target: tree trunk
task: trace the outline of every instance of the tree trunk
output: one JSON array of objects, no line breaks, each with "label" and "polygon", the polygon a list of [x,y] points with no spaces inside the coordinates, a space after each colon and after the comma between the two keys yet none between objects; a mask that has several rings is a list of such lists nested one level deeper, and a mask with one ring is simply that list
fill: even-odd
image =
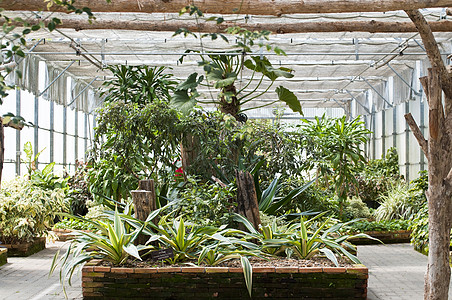
[{"label": "tree trunk", "polygon": [[[77,7],[88,7],[94,12],[127,12],[150,13],[178,13],[181,9],[190,4],[197,6],[203,13],[218,14],[237,14],[235,13],[258,15],[273,15],[280,16],[283,14],[306,13],[330,13],[353,12],[381,12],[398,10],[402,10],[407,8],[416,9],[434,7],[447,7],[452,5],[451,0],[381,0],[377,1],[371,0],[301,0],[297,1],[289,0],[232,0],[219,2],[215,0],[196,0],[192,1],[182,0],[145,0],[147,1],[114,0],[107,4],[105,0],[78,0],[73,4]],[[48,2],[40,0],[2,0],[2,8],[6,10],[47,11]],[[53,5],[50,10],[67,12],[67,10],[61,6]]]},{"label": "tree trunk", "polygon": [[[154,185],[154,180],[140,180],[139,183],[138,190],[131,191],[134,205],[135,213],[135,218],[144,222],[152,211],[156,210],[156,197]],[[144,245],[149,238],[141,233],[136,240],[136,244]],[[157,225],[157,217],[152,221]]]},{"label": "tree trunk", "polygon": [[[446,131],[445,125],[451,121],[445,123],[442,101],[442,92],[440,84],[439,74],[436,69],[429,69],[428,84],[424,89],[428,91],[429,113],[429,132],[430,136],[428,144],[428,172],[429,184],[427,193],[429,212],[429,245],[428,266],[426,274],[425,289],[425,299],[447,299],[450,279],[449,253],[450,237],[450,211],[452,191],[450,186],[445,179],[452,167],[452,158],[450,149],[451,143],[450,137]],[[450,114],[447,119],[452,119]]]},{"label": "tree trunk", "polygon": [[181,153],[181,160],[183,172],[184,179],[186,182],[188,172],[193,164],[197,156],[198,152],[199,141],[196,137],[191,134],[186,134],[183,136],[183,140],[180,145]]},{"label": "tree trunk", "polygon": [[259,226],[261,223],[260,218],[256,191],[253,178],[249,172],[237,171],[236,170],[237,189],[237,212],[249,220],[253,225],[256,230],[259,230]]},{"label": "tree trunk", "polygon": [[[428,76],[420,79],[427,97],[429,109],[429,139],[427,143],[410,115],[406,116],[408,122],[428,160],[428,174],[429,184],[427,192],[429,215],[429,251],[427,272],[425,276],[424,299],[433,300],[447,300],[450,280],[450,273],[449,256],[452,205],[452,153],[451,149],[452,143],[452,79],[440,55],[439,49],[429,26],[422,14],[416,10],[407,10],[407,14],[416,26],[420,34],[430,62],[433,68],[429,70]],[[442,91],[446,95],[443,102]]]},{"label": "tree trunk", "polygon": [[1,190],[2,175],[4,160],[4,131],[3,120],[0,116],[0,188]]},{"label": "tree trunk", "polygon": [[[346,21],[324,22],[303,22],[276,24],[274,23],[241,23],[225,22],[218,24],[214,22],[174,21],[134,21],[112,20],[102,20],[100,17],[92,22],[82,19],[73,19],[65,18],[61,20],[63,24],[58,24],[56,28],[71,28],[77,31],[84,30],[112,29],[121,30],[152,31],[158,31],[173,32],[181,28],[185,28],[190,31],[195,32],[224,33],[227,28],[235,26],[247,29],[251,31],[261,31],[266,30],[276,34],[295,33],[324,32],[359,32],[382,33],[394,33],[417,32],[415,25],[411,22],[389,22],[370,20],[372,21]],[[429,23],[433,32],[452,32],[452,21],[446,20]],[[49,23],[50,20],[37,20],[28,20],[29,24],[39,24],[39,22]],[[23,22],[13,22],[14,26],[23,27]],[[4,25],[2,21],[0,25]],[[10,67],[14,67],[13,63]]]}]

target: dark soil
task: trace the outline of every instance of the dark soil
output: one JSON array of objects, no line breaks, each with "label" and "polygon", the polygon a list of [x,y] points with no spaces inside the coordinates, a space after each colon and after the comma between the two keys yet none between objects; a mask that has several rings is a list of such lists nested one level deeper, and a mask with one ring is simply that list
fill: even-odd
[{"label": "dark soil", "polygon": [[[315,257],[309,260],[291,259],[280,257],[273,257],[266,259],[253,257],[248,259],[253,267],[335,267],[334,263],[323,257]],[[165,262],[152,260],[150,259],[141,261],[129,258],[122,266],[115,266],[112,262],[103,261],[101,265],[105,266],[131,268],[167,267],[176,267],[174,266],[183,267],[196,266],[196,261],[192,261],[185,263],[181,263],[172,265]],[[241,267],[241,262],[237,259],[233,259],[215,266],[220,267]],[[338,259],[339,267],[351,267],[354,265],[346,259]],[[201,265],[202,267],[206,267],[208,265]]]}]

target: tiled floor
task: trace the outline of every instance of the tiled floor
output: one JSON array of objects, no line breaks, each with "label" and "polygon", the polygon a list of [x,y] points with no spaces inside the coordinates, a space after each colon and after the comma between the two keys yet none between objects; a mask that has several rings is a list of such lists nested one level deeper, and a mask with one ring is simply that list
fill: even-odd
[{"label": "tiled floor", "polygon": [[[358,246],[358,257],[369,269],[368,296],[369,300],[419,300],[424,299],[423,295],[424,289],[424,276],[427,265],[427,257],[413,250],[413,247],[409,244],[392,244],[387,245]],[[452,299],[452,285],[450,285],[449,294],[449,298]]]}]

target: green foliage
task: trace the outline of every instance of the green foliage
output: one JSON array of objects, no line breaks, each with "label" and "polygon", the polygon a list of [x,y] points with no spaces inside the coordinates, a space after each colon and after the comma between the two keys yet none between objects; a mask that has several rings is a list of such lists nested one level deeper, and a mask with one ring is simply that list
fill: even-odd
[{"label": "green foliage", "polygon": [[130,190],[135,189],[139,179],[153,178],[158,182],[159,178],[173,179],[175,168],[174,163],[178,156],[180,138],[181,134],[178,125],[178,114],[162,102],[154,102],[141,107],[132,103],[114,102],[99,110],[98,125],[95,136],[88,173],[91,193],[100,194],[116,199],[127,198]]},{"label": "green foliage", "polygon": [[411,187],[410,192],[417,201],[422,203],[422,205],[416,214],[413,214],[410,218],[410,225],[409,229],[412,230],[411,239],[411,243],[416,250],[424,254],[428,254],[429,235],[428,230],[428,202],[427,204],[425,193],[428,188],[428,176],[427,171],[419,171],[419,177],[411,182]]},{"label": "green foliage", "polygon": [[379,200],[380,205],[374,212],[375,217],[378,221],[382,220],[401,219],[409,219],[413,215],[417,213],[422,206],[426,199],[418,196],[422,191],[410,191],[409,185],[402,182],[397,182],[391,185],[386,195],[382,195]]},{"label": "green foliage", "polygon": [[119,101],[126,103],[133,103],[142,107],[149,103],[156,101],[164,101],[168,102],[170,98],[170,93],[174,88],[177,82],[173,80],[173,75],[165,72],[168,69],[165,67],[137,66],[109,66],[108,68],[113,74],[115,78],[109,81],[105,81],[103,85],[107,90],[100,95],[107,94],[105,101],[107,103]]},{"label": "green foliage", "polygon": [[[283,67],[275,68],[265,56],[253,56],[246,60],[246,54],[252,51],[254,46],[265,47],[267,51],[273,50],[277,54],[286,55],[280,48],[263,43],[264,39],[268,41],[269,31],[251,31],[234,25],[226,30],[228,34],[234,35],[236,41],[234,50],[218,53],[212,51],[186,50],[186,53],[195,52],[200,54],[201,61],[197,64],[203,67],[206,76],[200,76],[196,73],[191,74],[186,81],[177,87],[171,102],[174,107],[181,109],[184,113],[188,113],[197,103],[216,103],[222,112],[230,114],[239,120],[239,113],[258,107],[242,109],[243,105],[265,94],[273,85],[276,79],[280,77],[290,78],[294,76],[291,69]],[[302,114],[301,105],[295,94],[280,85],[276,90],[279,100],[286,103],[292,110]],[[202,101],[197,99],[198,95],[197,87],[205,78],[206,84],[220,90],[217,100]],[[248,68],[252,73],[251,78],[242,88],[238,89],[236,83],[239,77],[243,79],[242,72]],[[204,14],[195,6],[188,6],[181,10],[180,14],[188,13],[196,18]],[[214,40],[220,36],[226,43],[230,41],[222,34],[204,34],[199,37],[202,46],[202,38],[209,37]],[[182,34],[186,37],[190,34],[197,39],[197,35],[185,29],[178,29],[174,35]],[[247,90],[255,76],[261,76],[257,84],[252,86],[251,90]],[[212,17],[207,20],[223,23],[223,18]],[[270,84],[265,85],[263,81],[264,77],[270,79]],[[271,105],[275,102],[259,106],[261,107]],[[182,63],[185,55],[178,60]],[[257,91],[260,87],[264,91]]]},{"label": "green foliage", "polygon": [[306,153],[311,162],[311,167],[316,167],[318,172],[327,180],[331,178],[334,185],[335,191],[340,201],[339,215],[342,216],[342,208],[350,189],[359,187],[354,174],[362,169],[366,160],[363,156],[362,151],[360,147],[368,140],[369,131],[365,128],[364,123],[357,118],[347,123],[346,117],[334,119],[323,116],[320,118],[316,117],[315,121],[309,121],[305,120],[306,125],[301,128],[301,132],[305,137],[305,145]]},{"label": "green foliage", "polygon": [[366,205],[359,197],[353,197],[351,198],[347,198],[347,200],[344,206],[343,218],[349,220],[360,218],[367,218],[371,217],[371,214],[368,207]]},{"label": "green foliage", "polygon": [[[335,199],[334,194],[331,190],[323,188],[316,184],[312,184],[292,201],[292,202],[285,206],[284,209],[286,213],[298,213],[308,211],[318,212],[325,211],[329,211],[333,213],[337,213],[338,209],[337,201]],[[281,193],[288,193],[292,189],[298,186],[305,184],[304,180],[300,178],[295,178],[291,177],[286,180],[284,185],[283,185]]]},{"label": "green foliage", "polygon": [[397,150],[393,147],[388,149],[387,154],[380,159],[369,160],[362,172],[360,172],[357,178],[359,188],[358,191],[352,190],[350,191],[350,195],[358,195],[367,204],[372,207],[375,207],[376,201],[380,196],[387,193],[391,183],[400,180]]},{"label": "green foliage", "polygon": [[70,199],[70,210],[71,214],[83,216],[88,212],[88,203],[93,202],[93,197],[89,191],[89,187],[87,182],[85,178],[87,174],[87,167],[85,163],[76,160],[76,169],[74,175],[69,178],[68,183],[69,190],[68,195]]},{"label": "green foliage", "polygon": [[39,186],[34,185],[32,181],[17,177],[13,180],[4,184],[0,194],[0,240],[4,243],[28,242],[35,237],[45,235],[52,226],[56,215],[59,212],[67,211],[68,207],[68,202],[65,196],[65,190],[60,188],[47,189]]},{"label": "green foliage", "polygon": [[411,224],[409,227],[410,230],[412,230],[411,237],[411,243],[414,247],[414,249],[424,254],[428,254],[429,246],[428,215],[428,206],[426,202],[421,209],[414,215],[410,219]]},{"label": "green foliage", "polygon": [[199,224],[215,226],[219,227],[219,226],[231,223],[231,212],[235,210],[236,204],[234,200],[234,194],[232,185],[223,187],[218,184],[204,183],[198,180],[188,177],[188,181],[184,185],[178,195],[173,208],[177,211],[179,215],[183,215],[185,219]]},{"label": "green foliage", "polygon": [[410,221],[406,220],[397,219],[395,220],[369,221],[370,220],[360,220],[349,225],[350,231],[355,232],[380,231],[388,231],[407,230],[410,224]]},{"label": "green foliage", "polygon": [[74,219],[69,217],[65,217],[60,221],[58,223],[54,224],[53,228],[60,229],[84,230],[88,230],[95,231],[96,227],[92,224],[81,219]]},{"label": "green foliage", "polygon": [[108,219],[104,220],[94,220],[90,221],[82,218],[75,218],[92,224],[96,228],[96,232],[76,231],[76,237],[69,242],[69,246],[65,254],[60,257],[60,249],[55,253],[51,267],[50,274],[52,274],[57,267],[60,266],[60,281],[63,285],[64,290],[64,280],[68,279],[69,285],[71,284],[71,278],[75,270],[80,267],[86,262],[94,258],[110,261],[116,265],[120,265],[124,263],[129,256],[142,260],[138,252],[151,247],[139,246],[135,246],[133,242],[141,232],[143,228],[133,230],[122,221],[117,211],[114,212],[113,222]]},{"label": "green foliage", "polygon": [[341,228],[348,225],[351,222],[333,224],[331,218],[321,221],[320,218],[326,213],[322,213],[308,220],[303,214],[300,215],[299,222],[295,222],[291,224],[281,232],[278,229],[275,224],[269,225],[262,229],[262,233],[256,231],[250,223],[240,215],[236,215],[236,220],[243,223],[251,233],[249,237],[261,240],[262,246],[262,251],[276,255],[285,255],[289,257],[294,256],[300,259],[310,259],[315,256],[320,254],[324,255],[337,266],[338,262],[335,254],[346,257],[355,263],[360,263],[359,259],[354,255],[349,252],[349,250],[356,251],[356,247],[348,242],[347,239],[354,237],[372,238],[364,234],[359,234],[352,236],[340,233]]},{"label": "green foliage", "polygon": [[[189,174],[200,176],[207,180],[213,175],[226,183],[235,180],[235,169],[252,170],[259,161],[264,161],[260,169],[260,177],[262,181],[268,182],[275,178],[277,173],[281,173],[283,178],[295,177],[299,176],[299,170],[304,162],[301,156],[300,144],[301,138],[299,134],[287,131],[291,129],[284,126],[274,126],[270,122],[260,121],[251,121],[241,124],[231,117],[218,112],[208,112],[198,109],[193,111],[189,116],[182,118],[181,123],[187,138],[183,139],[183,145],[190,145],[196,155],[188,169],[183,170]],[[195,142],[190,143],[189,137]]]},{"label": "green foliage", "polygon": [[285,207],[289,204],[298,196],[310,186],[315,180],[310,181],[292,190],[282,197],[278,197],[276,196],[281,188],[281,184],[278,184],[279,174],[277,174],[276,178],[272,181],[266,189],[261,191],[261,188],[257,179],[258,171],[255,176],[255,185],[257,193],[258,199],[259,210],[264,213],[271,214],[284,213]]}]

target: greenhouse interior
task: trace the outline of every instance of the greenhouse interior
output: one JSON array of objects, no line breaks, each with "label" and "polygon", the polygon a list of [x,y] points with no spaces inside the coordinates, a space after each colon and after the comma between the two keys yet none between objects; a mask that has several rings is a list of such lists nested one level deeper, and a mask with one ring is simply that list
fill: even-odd
[{"label": "greenhouse interior", "polygon": [[[160,299],[303,299],[447,299],[452,296],[450,279],[452,192],[452,159],[450,155],[452,91],[452,1],[260,1],[108,1],[5,0],[0,3],[3,28],[1,74],[3,141],[0,201],[0,299]],[[34,285],[8,278],[7,274],[22,274],[20,264],[31,265],[41,252],[49,258]],[[380,255],[389,262],[383,267],[376,258]],[[397,264],[404,260],[414,263],[408,267]],[[313,281],[319,271],[324,282]],[[34,244],[41,238],[42,247]]]}]

